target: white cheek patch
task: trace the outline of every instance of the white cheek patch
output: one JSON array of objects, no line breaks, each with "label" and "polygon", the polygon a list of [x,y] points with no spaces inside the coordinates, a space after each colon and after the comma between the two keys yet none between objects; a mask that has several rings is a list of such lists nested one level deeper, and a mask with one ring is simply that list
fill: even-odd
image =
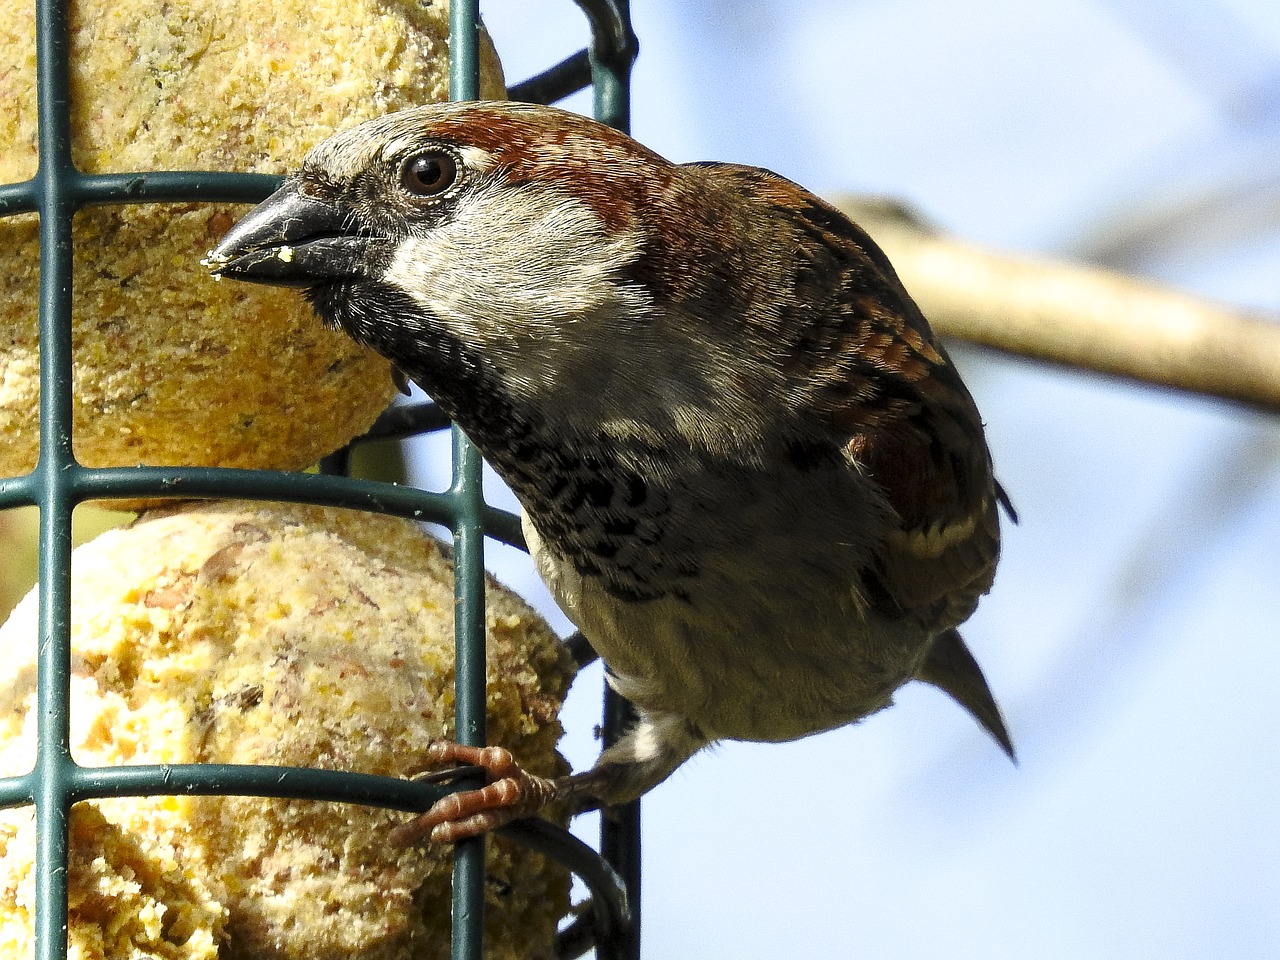
[{"label": "white cheek patch", "polygon": [[670,324],[648,289],[625,278],[625,271],[642,254],[641,234],[612,232],[589,206],[563,191],[513,188],[498,181],[460,197],[452,219],[399,244],[382,279],[418,303],[421,313],[494,362],[507,376],[505,386],[515,398],[536,406],[545,416],[620,438],[653,442],[674,432],[700,448],[758,447],[754,431],[737,413],[774,388],[771,381],[738,377],[719,365],[724,351],[695,326]]},{"label": "white cheek patch", "polygon": [[432,315],[481,340],[517,338],[538,332],[547,333],[573,319],[586,317],[604,308],[643,311],[649,299],[638,287],[617,282],[618,271],[635,260],[640,251],[636,235],[609,236],[599,218],[585,205],[563,194],[540,194],[495,184],[460,199],[452,220],[432,229],[427,236],[410,238],[399,245],[384,279],[415,299]]}]

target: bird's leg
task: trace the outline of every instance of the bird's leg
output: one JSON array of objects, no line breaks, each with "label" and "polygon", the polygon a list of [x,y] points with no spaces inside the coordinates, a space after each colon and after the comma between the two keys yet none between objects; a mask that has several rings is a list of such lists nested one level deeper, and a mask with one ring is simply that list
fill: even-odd
[{"label": "bird's leg", "polygon": [[514,820],[532,815],[551,804],[568,802],[573,813],[631,801],[665,779],[707,741],[676,716],[643,717],[624,737],[604,752],[590,771],[556,778],[539,777],[524,770],[508,750],[501,747],[470,747],[448,741],[437,741],[426,748],[431,764],[459,764],[481,768],[490,781],[484,787],[453,793],[436,802],[428,811],[392,830],[392,842],[407,846],[428,837],[435,842],[451,843],[493,830]]}]

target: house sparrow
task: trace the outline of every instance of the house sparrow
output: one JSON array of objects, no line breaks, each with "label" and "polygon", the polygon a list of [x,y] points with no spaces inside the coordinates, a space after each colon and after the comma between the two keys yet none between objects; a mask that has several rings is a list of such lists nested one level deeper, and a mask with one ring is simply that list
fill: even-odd
[{"label": "house sparrow", "polygon": [[355,126],[317,145],[279,190],[232,228],[206,262],[216,276],[301,288],[321,318],[387,357],[447,409],[520,500],[528,546],[554,597],[604,658],[612,685],[638,709],[638,723],[588,771],[550,781],[527,775],[502,748],[434,744],[434,760],[485,766],[488,786],[451,795],[397,833],[399,839],[458,840],[560,800],[581,808],[630,801],[658,784],[700,748],[721,739],[786,741],[849,724],[888,706],[896,688],[914,678],[938,686],[969,710],[1012,758],[1012,743],[982,673],[957,632],[992,583],[999,545],[998,503],[1013,513],[995,480],[978,410],[959,375],[883,254],[864,232],[827,203],[773,172],[727,163],[672,164],[615,129],[554,108],[513,103],[456,103],[408,110]]}]

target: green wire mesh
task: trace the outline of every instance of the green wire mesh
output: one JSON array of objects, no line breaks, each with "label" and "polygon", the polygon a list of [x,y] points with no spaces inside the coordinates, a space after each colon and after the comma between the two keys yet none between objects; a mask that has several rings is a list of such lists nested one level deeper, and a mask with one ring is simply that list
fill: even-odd
[{"label": "green wire mesh", "polygon": [[[38,170],[30,181],[0,186],[0,216],[37,212],[40,232],[40,452],[37,467],[26,476],[0,480],[0,507],[39,506],[39,628],[37,758],[33,771],[0,780],[0,807],[36,805],[35,960],[65,960],[68,940],[68,816],[71,805],[85,799],[168,794],[245,795],[359,803],[412,811],[423,810],[446,792],[440,787],[384,777],[304,768],[213,764],[81,767],[70,754],[70,593],[71,515],[77,504],[91,499],[169,496],[295,501],[362,509],[444,524],[454,533],[457,601],[456,730],[460,742],[482,745],[485,739],[484,536],[522,547],[518,519],[484,504],[478,454],[463,434],[453,427],[453,479],[448,491],[434,493],[333,474],[334,459],[320,475],[212,468],[85,468],[72,453],[72,217],[84,205],[159,202],[259,202],[278,185],[278,177],[186,171],[85,175],[71,163],[68,0],[37,0]],[[636,803],[602,817],[600,853],[546,821],[528,820],[505,827],[505,833],[564,864],[583,880],[592,894],[592,909],[560,933],[560,956],[577,956],[594,946],[600,960],[636,960],[639,956],[639,807]],[[629,118],[629,71],[637,49],[626,0],[575,0],[591,24],[592,46],[511,90],[511,98],[551,103],[591,83],[596,118],[626,131]],[[483,837],[457,845],[454,864],[452,952],[453,960],[480,960],[483,952]],[[453,0],[451,12],[451,98],[465,101],[478,95],[478,1]],[[437,411],[426,405],[417,412],[391,411],[367,438],[401,436],[443,426]],[[606,692],[605,741],[617,736],[629,717],[626,704]]]}]

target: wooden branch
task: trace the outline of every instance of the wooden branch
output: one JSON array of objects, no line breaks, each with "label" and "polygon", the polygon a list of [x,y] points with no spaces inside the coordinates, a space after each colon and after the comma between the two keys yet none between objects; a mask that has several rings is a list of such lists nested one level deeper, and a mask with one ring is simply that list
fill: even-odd
[{"label": "wooden branch", "polygon": [[910,292],[939,334],[1017,355],[1243,403],[1272,413],[1280,413],[1280,315],[1248,312],[1127,275],[1093,267],[999,253],[974,246],[931,230],[902,206],[877,198],[842,196],[832,201],[865,229],[884,249]]}]

